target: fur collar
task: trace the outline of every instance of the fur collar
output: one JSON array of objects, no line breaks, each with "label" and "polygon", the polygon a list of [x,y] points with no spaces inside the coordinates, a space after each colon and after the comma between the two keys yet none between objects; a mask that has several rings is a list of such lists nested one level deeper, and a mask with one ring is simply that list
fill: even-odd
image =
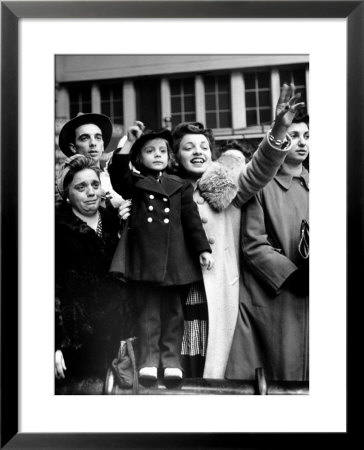
[{"label": "fur collar", "polygon": [[206,200],[213,209],[219,212],[227,208],[236,196],[238,189],[238,181],[240,172],[245,165],[245,160],[244,155],[238,150],[230,151],[228,153],[224,153],[219,159],[213,162],[202,176],[198,182],[198,188],[202,197]]},{"label": "fur collar", "polygon": [[[62,204],[56,208],[56,225],[64,230],[68,230],[68,232],[85,235],[93,239],[99,240],[100,239],[93,229],[88,226],[87,224],[74,214],[69,204]],[[107,209],[100,206],[99,211],[102,222],[103,238],[104,240],[108,239],[109,241],[114,235],[116,236],[119,224],[116,211]]]}]

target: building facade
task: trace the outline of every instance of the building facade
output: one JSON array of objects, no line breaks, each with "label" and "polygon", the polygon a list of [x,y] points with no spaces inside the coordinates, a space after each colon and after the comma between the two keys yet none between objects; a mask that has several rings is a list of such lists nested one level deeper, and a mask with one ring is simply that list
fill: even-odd
[{"label": "building facade", "polygon": [[170,128],[182,121],[200,121],[213,130],[218,146],[234,138],[246,147],[254,149],[270,126],[273,119],[275,106],[279,97],[280,87],[283,83],[294,83],[309,108],[309,72],[308,55],[56,55],[56,138],[63,124],[79,112],[93,112],[105,114],[110,117],[113,124],[113,137],[107,151],[112,150],[127,128],[137,120],[144,122],[147,128],[156,129],[164,127]]}]

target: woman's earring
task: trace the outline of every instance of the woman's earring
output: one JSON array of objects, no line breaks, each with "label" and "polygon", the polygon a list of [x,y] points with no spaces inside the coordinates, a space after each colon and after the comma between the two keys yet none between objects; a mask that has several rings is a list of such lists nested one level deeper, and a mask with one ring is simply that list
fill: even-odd
[{"label": "woman's earring", "polygon": [[66,203],[70,203],[70,199],[68,198],[66,198]]}]

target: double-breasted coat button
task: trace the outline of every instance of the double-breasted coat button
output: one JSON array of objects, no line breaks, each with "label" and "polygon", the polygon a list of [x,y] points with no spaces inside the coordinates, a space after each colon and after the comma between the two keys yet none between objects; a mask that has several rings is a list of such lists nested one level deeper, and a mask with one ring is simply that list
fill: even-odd
[{"label": "double-breasted coat button", "polygon": [[154,220],[150,217],[148,217],[147,221],[150,223]]},{"label": "double-breasted coat button", "polygon": [[148,208],[149,211],[153,211],[154,207],[153,209],[153,206],[150,205]]},{"label": "double-breasted coat button", "polygon": [[169,223],[169,219],[167,218],[165,218],[164,221],[164,223],[167,223],[165,224]]},{"label": "double-breasted coat button", "polygon": [[154,195],[152,194],[150,194],[149,197],[150,199],[154,199]]},{"label": "double-breasted coat button", "polygon": [[202,217],[201,219],[202,223],[207,223],[208,221],[209,220],[205,217]]},{"label": "double-breasted coat button", "polygon": [[165,208],[164,211],[165,212],[167,213],[170,212],[170,208]]},{"label": "double-breasted coat button", "polygon": [[165,197],[163,197],[163,201],[166,202],[169,200]]},{"label": "double-breasted coat button", "polygon": [[210,237],[208,240],[210,244],[214,244],[215,242],[215,238],[214,237]]}]

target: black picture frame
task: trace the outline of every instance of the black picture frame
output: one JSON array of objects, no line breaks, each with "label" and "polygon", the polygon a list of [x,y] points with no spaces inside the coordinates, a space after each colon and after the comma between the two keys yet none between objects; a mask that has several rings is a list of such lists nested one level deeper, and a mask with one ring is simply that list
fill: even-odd
[{"label": "black picture frame", "polygon": [[[329,438],[342,448],[350,448],[348,443],[354,434],[353,409],[348,405],[347,432],[328,435],[324,433],[246,433],[196,433],[192,434],[148,433],[127,434],[108,433],[18,433],[18,284],[18,80],[18,23],[21,18],[103,18],[130,17],[159,18],[163,17],[200,18],[346,18],[348,43],[347,52],[347,227],[347,307],[358,302],[362,296],[359,282],[364,273],[363,253],[364,184],[362,180],[364,145],[364,1],[218,1],[187,2],[181,1],[138,1],[88,2],[87,9],[84,2],[64,1],[1,1],[1,204],[1,417],[1,448],[11,449],[126,448],[256,448],[277,446],[291,448],[306,447],[314,441],[316,445],[327,445]],[[348,368],[354,351],[350,333],[348,339]],[[352,372],[348,371],[349,387]],[[350,400],[350,388],[347,396]]]}]

